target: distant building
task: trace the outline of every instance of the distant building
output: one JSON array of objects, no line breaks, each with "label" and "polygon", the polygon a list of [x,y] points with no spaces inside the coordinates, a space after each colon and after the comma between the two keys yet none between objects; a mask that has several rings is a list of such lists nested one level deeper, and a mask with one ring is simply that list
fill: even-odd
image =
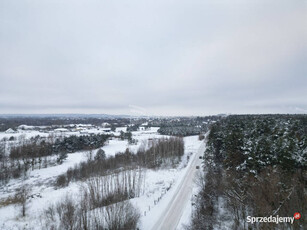
[{"label": "distant building", "polygon": [[90,124],[78,124],[75,126],[80,127],[87,128],[91,128],[94,126]]},{"label": "distant building", "polygon": [[104,128],[110,127],[110,124],[106,122],[105,122],[100,125]]},{"label": "distant building", "polygon": [[80,134],[89,134],[87,130],[82,130],[81,129]]},{"label": "distant building", "polygon": [[16,133],[16,131],[11,128],[10,128],[6,130],[5,133]]},{"label": "distant building", "polygon": [[33,126],[25,125],[22,125],[18,126],[18,129],[25,130],[32,130],[36,127]]},{"label": "distant building", "polygon": [[60,132],[63,133],[64,132],[68,132],[69,130],[65,128],[58,128],[53,130],[56,132]]},{"label": "distant building", "polygon": [[79,130],[79,132],[83,131],[87,131],[87,129],[85,128],[80,127],[73,129],[73,131],[78,132]]},{"label": "distant building", "polygon": [[101,130],[104,132],[108,132],[107,133],[111,132],[111,129],[109,128],[105,128]]}]

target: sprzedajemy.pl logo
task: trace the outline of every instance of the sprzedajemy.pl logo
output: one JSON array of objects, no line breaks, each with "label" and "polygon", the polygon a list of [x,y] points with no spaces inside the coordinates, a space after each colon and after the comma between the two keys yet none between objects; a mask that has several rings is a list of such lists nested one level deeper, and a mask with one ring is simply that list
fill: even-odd
[{"label": "sprzedajemy.pl logo", "polygon": [[301,214],[297,212],[296,212],[293,217],[281,217],[277,215],[277,216],[259,217],[257,217],[247,216],[247,222],[250,223],[277,223],[275,224],[284,223],[289,223],[293,224],[295,218],[297,220],[301,218]]}]

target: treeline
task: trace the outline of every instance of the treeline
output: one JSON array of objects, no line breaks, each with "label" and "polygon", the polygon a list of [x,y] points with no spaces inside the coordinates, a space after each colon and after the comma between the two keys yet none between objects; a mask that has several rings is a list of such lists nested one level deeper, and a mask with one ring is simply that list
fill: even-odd
[{"label": "treeline", "polygon": [[[79,200],[75,201],[70,198],[66,198],[62,201],[49,207],[45,212],[44,219],[45,229],[74,229],[78,230],[97,229],[137,229],[137,225],[140,217],[139,211],[130,204],[129,199],[139,197],[143,192],[145,188],[145,173],[144,169],[137,167],[132,168],[127,166],[118,170],[108,171],[109,173],[104,175],[100,174],[105,170],[101,166],[97,168],[97,163],[102,163],[106,160],[103,152],[98,151],[99,157],[95,156],[93,159],[89,158],[88,162],[80,164],[80,168],[76,167],[67,171],[67,173],[58,177],[57,186],[64,186],[61,183],[62,178],[66,184],[68,180],[80,178],[84,181],[79,196]],[[90,169],[94,165],[96,168]],[[75,173],[80,173],[77,177]]]},{"label": "treeline", "polygon": [[14,116],[10,117],[0,117],[0,132],[5,131],[10,128],[16,129],[19,125],[39,126],[49,126],[53,129],[55,127],[60,127],[64,125],[77,124],[90,124],[98,126],[101,126],[102,123],[108,123],[112,126],[118,127],[122,127],[130,124],[130,119],[128,118],[112,117],[114,118],[96,117],[87,117],[67,116],[59,117],[61,116],[51,117],[53,116],[45,117],[31,117]]},{"label": "treeline", "polygon": [[172,127],[179,126],[198,126],[204,124],[211,123],[220,119],[221,119],[222,116],[206,116],[204,117],[174,117],[160,118],[150,119],[148,122],[148,126],[151,127],[174,126]]},{"label": "treeline", "polygon": [[136,154],[129,151],[129,149],[122,153],[118,153],[113,156],[106,158],[104,151],[100,149],[94,156],[90,151],[88,155],[88,160],[77,165],[73,168],[68,169],[66,173],[57,177],[56,186],[60,187],[67,186],[70,181],[84,181],[80,196],[80,201],[75,202],[68,198],[58,203],[54,206],[50,206],[45,212],[43,223],[46,225],[46,229],[136,229],[140,216],[139,212],[130,204],[128,200],[139,196],[143,193],[145,184],[145,168],[151,168],[173,166],[179,162],[181,157],[184,153],[184,143],[182,138],[176,137],[164,138],[156,140],[152,140],[147,148],[144,146],[140,147]]},{"label": "treeline", "polygon": [[184,142],[183,138],[179,137],[171,137],[169,138],[162,138],[152,141],[149,148],[147,150],[142,147],[138,149],[136,156],[138,161],[141,166],[149,168],[155,168],[159,167],[164,166],[168,167],[169,166],[173,167],[180,162],[180,160],[184,153]]},{"label": "treeline", "polygon": [[163,127],[159,128],[158,132],[163,135],[181,136],[198,135],[202,132],[206,132],[207,131],[205,127],[200,127],[194,126],[196,127],[182,126],[161,126]]},{"label": "treeline", "polygon": [[86,150],[98,148],[104,146],[105,142],[109,137],[108,135],[98,134],[93,134],[91,135],[73,136],[65,137],[62,139],[57,138],[54,143],[50,143],[45,141],[46,140],[32,142],[23,144],[18,146],[12,147],[10,153],[10,158],[14,159],[31,158],[35,158],[47,156],[62,153],[70,153],[75,152],[81,150]]},{"label": "treeline", "polygon": [[[184,142],[182,138],[176,137],[172,137],[170,138],[162,138],[157,140],[153,140],[150,144],[149,148],[140,147],[136,154],[132,153],[128,149],[124,152],[120,152],[115,154],[115,156],[111,156],[107,158],[103,157],[96,156],[85,162],[82,162],[73,168],[68,169],[67,173],[58,177],[57,182],[57,186],[64,186],[68,185],[70,181],[84,180],[91,177],[96,176],[102,176],[107,175],[111,173],[115,170],[123,170],[129,168],[135,168],[139,167],[148,168],[156,168],[161,166],[168,167],[172,167],[179,163],[181,157],[184,153]],[[97,154],[101,154],[98,150]]]},{"label": "treeline", "polygon": [[12,178],[18,178],[21,176],[26,176],[28,169],[45,168],[52,164],[61,164],[67,157],[67,153],[83,150],[90,150],[104,146],[109,136],[100,134],[93,135],[77,136],[71,136],[60,139],[59,138],[54,141],[47,141],[41,138],[35,138],[28,141],[24,141],[18,146],[11,147],[9,157],[5,153],[5,149],[4,142],[1,142],[0,147],[0,183],[7,183]]},{"label": "treeline", "polygon": [[196,135],[207,132],[211,124],[222,118],[219,116],[210,116],[206,117],[183,117],[168,119],[161,120],[159,124],[157,121],[153,121],[150,123],[155,123],[150,125],[158,125],[158,123],[160,128],[159,128],[158,132],[163,135],[183,136]]},{"label": "treeline", "polygon": [[106,141],[109,137],[109,135],[99,134],[92,134],[90,135],[85,135],[77,136],[71,135],[73,136],[66,137],[62,140],[57,139],[53,145],[53,149],[55,153],[66,152],[70,153],[75,152],[81,150],[86,150],[95,149],[104,146],[104,145]]},{"label": "treeline", "polygon": [[83,191],[88,198],[89,204],[91,209],[102,207],[127,200],[137,197],[143,194],[145,183],[145,171],[141,168],[135,168],[113,173],[102,177],[94,177],[87,179]]},{"label": "treeline", "polygon": [[127,132],[138,131],[138,130],[140,126],[140,124],[132,124],[134,125],[129,125],[127,128]]},{"label": "treeline", "polygon": [[22,145],[18,146],[13,146],[11,149],[9,157],[12,159],[16,159],[33,158],[37,158],[42,157],[49,156],[55,153],[53,149],[53,145],[52,143],[48,143],[44,141],[40,142],[42,143],[30,142],[32,143],[26,143]]},{"label": "treeline", "polygon": [[129,131],[126,132],[120,131],[120,136],[118,137],[122,140],[123,140],[127,139],[129,144],[136,144],[137,142],[137,140],[132,138],[132,133]]},{"label": "treeline", "polygon": [[[307,173],[306,169],[307,155],[307,115],[245,115],[243,116],[230,116],[213,125],[208,138],[205,156],[205,175],[201,184],[201,189],[195,201],[196,205],[192,218],[190,229],[220,229],[224,228],[239,229],[276,229],[276,223],[247,223],[247,216],[288,216],[292,217],[295,212],[305,213],[307,209]],[[307,221],[303,217],[299,220],[295,220],[293,225],[288,223],[278,223],[278,229],[307,229]]]},{"label": "treeline", "polygon": [[306,170],[307,164],[307,153],[306,149],[307,145],[307,115],[244,115],[240,116],[231,116],[213,125],[209,136],[209,142],[208,151],[215,154],[217,162],[223,162],[225,167],[233,168],[235,167],[240,171],[260,172],[263,167],[278,165],[284,169],[292,171],[299,168]]},{"label": "treeline", "polygon": [[51,230],[60,230],[64,229],[75,230],[87,230],[91,229],[95,230],[112,229],[128,229],[130,230],[137,229],[137,225],[140,218],[140,212],[128,201],[126,201],[95,209],[91,209],[90,203],[86,192],[81,194],[76,200],[71,197],[67,197],[54,205],[49,206],[44,212],[42,216],[41,224],[42,229]]}]

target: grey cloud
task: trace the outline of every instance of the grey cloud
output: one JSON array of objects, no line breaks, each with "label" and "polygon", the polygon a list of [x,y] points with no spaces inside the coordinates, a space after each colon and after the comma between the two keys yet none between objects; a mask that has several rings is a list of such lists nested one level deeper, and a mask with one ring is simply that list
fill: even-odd
[{"label": "grey cloud", "polygon": [[226,112],[233,113],[304,113],[307,107],[306,52],[307,30],[307,4],[303,1],[286,1],[262,0],[258,1],[228,0],[214,1],[186,0],[174,1],[170,0],[146,1],[83,1],[79,0],[59,1],[7,1],[1,1],[0,12],[0,113],[46,112],[51,113],[71,112],[86,113],[145,113],[149,115],[200,115]]}]

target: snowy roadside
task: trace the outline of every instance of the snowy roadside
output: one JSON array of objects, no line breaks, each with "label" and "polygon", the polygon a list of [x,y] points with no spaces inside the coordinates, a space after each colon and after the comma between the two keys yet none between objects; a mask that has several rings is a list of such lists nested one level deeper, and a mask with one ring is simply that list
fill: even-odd
[{"label": "snowy roadside", "polygon": [[[69,168],[82,161],[86,160],[86,151],[76,152],[77,153],[68,154],[68,158],[63,164],[38,170],[34,170],[30,172],[30,176],[24,181],[19,179],[12,180],[7,186],[0,191],[0,199],[14,195],[14,190],[24,183],[30,184],[32,188],[32,195],[27,212],[27,216],[24,218],[20,217],[20,211],[18,206],[10,205],[4,207],[0,207],[0,229],[17,229],[22,228],[41,229],[41,212],[50,205],[59,201],[67,195],[77,197],[81,186],[83,182],[78,182],[70,183],[68,187],[55,190],[51,185],[57,176],[65,172]],[[139,208],[141,215],[141,221],[140,225],[141,229],[149,229],[154,224],[158,217],[159,212],[167,206],[168,202],[172,197],[178,185],[185,173],[188,155],[197,151],[201,142],[198,140],[198,136],[184,137],[185,145],[185,153],[179,166],[175,169],[146,170],[145,189],[144,194],[130,201]],[[135,153],[138,148],[145,140],[164,137],[157,133],[157,129],[151,129],[153,130],[133,132],[133,138],[138,140],[137,145],[129,145],[126,140],[122,141],[118,139],[114,139],[109,141],[108,145],[104,146],[103,148],[107,156],[113,156],[115,153],[124,151],[128,148]]]},{"label": "snowy roadside", "polygon": [[[159,201],[155,203],[152,197],[151,202],[146,206],[145,201],[142,201],[142,197],[135,199],[136,203],[139,207],[142,213],[140,228],[143,229],[152,229],[159,219],[163,211],[167,209],[170,202],[176,194],[175,194],[183,179],[189,167],[192,162],[191,160],[186,164],[186,160],[188,155],[192,154],[196,154],[202,142],[198,140],[198,136],[190,136],[184,138],[185,144],[185,153],[183,157],[181,164],[177,169],[173,170],[174,171],[173,178],[170,174],[164,177],[164,181],[168,181],[172,179],[172,186],[166,194],[162,189],[162,193],[160,193]],[[189,220],[190,216],[189,213],[185,213],[185,218]],[[159,170],[159,174],[161,174],[163,170]],[[151,183],[151,186],[154,186],[154,183]],[[139,198],[141,200],[137,202]],[[145,215],[144,211],[146,213],[146,217]]]}]

